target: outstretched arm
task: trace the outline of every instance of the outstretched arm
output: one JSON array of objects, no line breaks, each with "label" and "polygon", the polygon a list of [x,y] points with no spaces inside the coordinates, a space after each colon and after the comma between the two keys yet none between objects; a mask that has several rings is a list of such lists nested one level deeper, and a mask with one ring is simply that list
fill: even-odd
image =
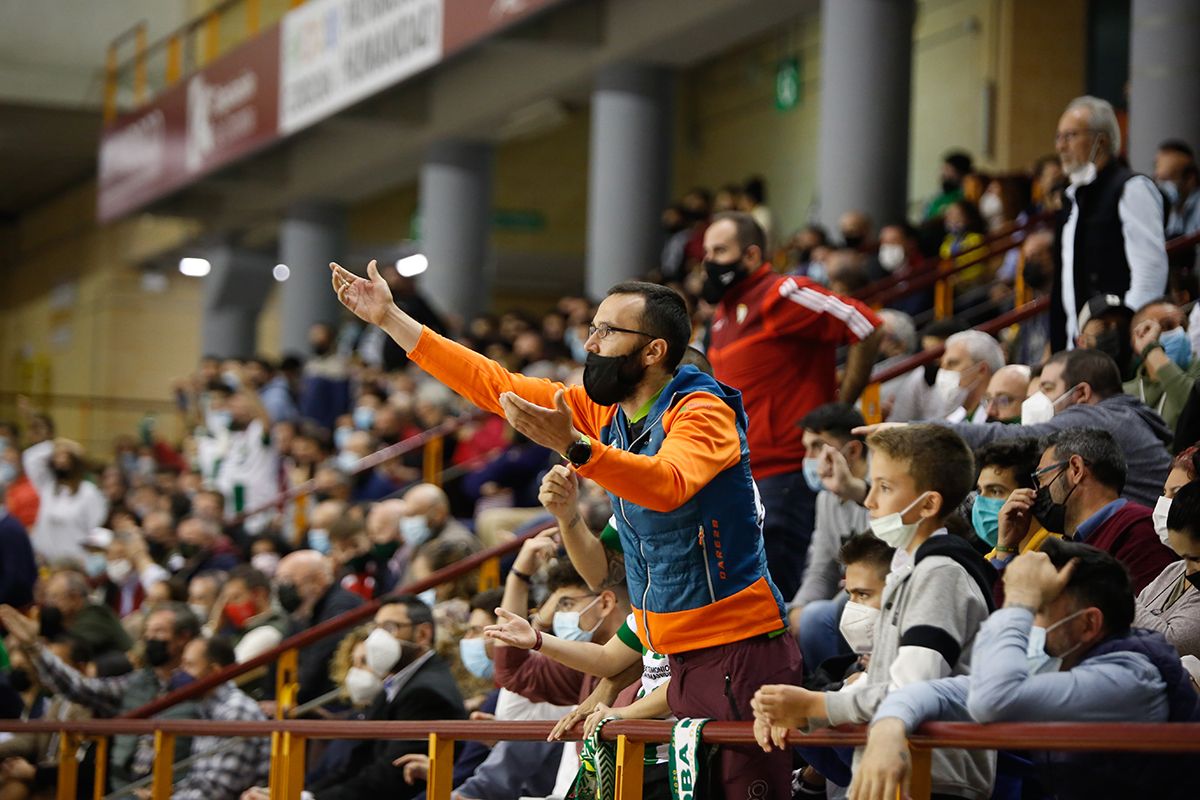
[{"label": "outstretched arm", "polygon": [[[542,634],[540,652],[566,666],[579,671],[600,677],[612,677],[619,674],[631,665],[640,661],[640,652],[633,650],[618,636],[614,636],[604,645],[589,642],[564,640],[549,634]],[[503,608],[497,608],[497,624],[485,628],[485,636],[507,646],[525,649],[531,649],[537,645],[538,638],[531,625],[526,619]]]}]

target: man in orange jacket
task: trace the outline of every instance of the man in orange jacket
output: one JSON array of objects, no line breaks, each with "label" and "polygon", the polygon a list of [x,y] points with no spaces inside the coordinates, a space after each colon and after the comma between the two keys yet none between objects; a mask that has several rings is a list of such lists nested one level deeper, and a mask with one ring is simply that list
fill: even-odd
[{"label": "man in orange jacket", "polygon": [[[365,280],[332,263],[332,283],[341,303],[363,320],[382,327],[417,365],[486,411],[504,414],[519,432],[564,456],[580,474],[609,491],[625,558],[630,595],[643,645],[669,657],[672,679],[668,700],[676,716],[751,720],[750,700],[759,685],[800,680],[800,658],[794,639],[786,634],[783,600],[767,572],[762,537],[762,506],[751,475],[742,395],[690,365],[679,366],[692,330],[684,301],[675,291],[656,284],[628,282],[614,286],[598,308],[588,340],[583,386],[568,386],[511,373],[489,359],[424,328],[395,305],[373,261]],[[727,798],[790,798],[790,753],[765,754],[752,748],[723,747],[720,757],[722,778]]]}]

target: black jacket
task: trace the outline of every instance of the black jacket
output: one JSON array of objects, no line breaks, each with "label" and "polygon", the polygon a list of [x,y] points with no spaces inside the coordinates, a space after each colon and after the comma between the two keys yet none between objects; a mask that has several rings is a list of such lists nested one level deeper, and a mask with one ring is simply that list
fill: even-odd
[{"label": "black jacket", "polygon": [[[393,760],[410,753],[427,753],[428,746],[426,741],[398,741],[382,740],[362,740],[356,744],[347,766],[342,772],[327,777],[308,789],[320,800],[357,800],[361,798],[386,798],[390,800],[407,800],[423,789],[420,785],[410,786],[403,780],[403,769],[392,766]],[[366,719],[378,721],[431,720],[461,720],[467,717],[462,697],[448,665],[434,653],[406,682],[391,701],[387,701],[386,688],[376,699],[367,712]]]},{"label": "black jacket", "polygon": [[[298,658],[298,665],[300,686],[298,699],[301,705],[336,688],[329,675],[329,663],[340,641],[340,636],[329,636],[300,650]],[[292,619],[291,635],[310,628],[360,606],[363,602],[362,598],[334,584],[317,603],[310,618],[300,621]]]}]

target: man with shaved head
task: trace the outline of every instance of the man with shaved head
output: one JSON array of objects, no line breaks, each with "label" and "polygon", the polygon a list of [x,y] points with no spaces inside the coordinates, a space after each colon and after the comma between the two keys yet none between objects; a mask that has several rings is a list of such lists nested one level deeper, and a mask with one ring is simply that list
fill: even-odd
[{"label": "man with shaved head", "polygon": [[[279,563],[274,582],[280,605],[290,616],[289,636],[311,628],[361,605],[363,599],[336,584],[333,565],[326,557],[314,550],[301,550],[285,556]],[[299,703],[307,702],[335,688],[329,676],[329,662],[340,641],[338,637],[327,637],[299,650]]]},{"label": "man with shaved head", "polygon": [[996,371],[987,385],[984,400],[987,411],[987,420],[1013,423],[1020,422],[1021,405],[1026,398],[1031,375],[1031,369],[1027,365],[1014,364],[1005,366]]}]

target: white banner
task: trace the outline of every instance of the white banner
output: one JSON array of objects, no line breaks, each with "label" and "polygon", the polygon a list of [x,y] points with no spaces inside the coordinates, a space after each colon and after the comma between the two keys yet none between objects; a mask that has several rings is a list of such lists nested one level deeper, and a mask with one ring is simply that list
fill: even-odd
[{"label": "white banner", "polygon": [[281,28],[279,131],[286,136],[439,62],[442,56],[443,0],[312,0],[284,15]]}]

